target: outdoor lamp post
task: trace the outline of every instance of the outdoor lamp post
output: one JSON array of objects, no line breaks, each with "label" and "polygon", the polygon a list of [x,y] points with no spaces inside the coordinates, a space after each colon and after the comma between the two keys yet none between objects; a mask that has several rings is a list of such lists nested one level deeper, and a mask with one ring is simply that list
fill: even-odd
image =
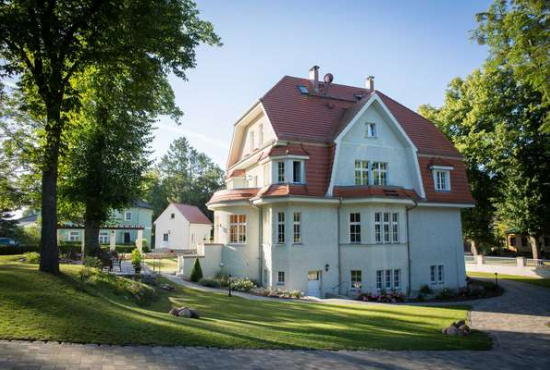
[{"label": "outdoor lamp post", "polygon": [[231,297],[232,297],[231,282],[231,277],[232,277],[230,273],[228,276],[228,296]]},{"label": "outdoor lamp post", "polygon": [[498,287],[498,274],[499,273],[495,272],[495,282],[497,289]]}]

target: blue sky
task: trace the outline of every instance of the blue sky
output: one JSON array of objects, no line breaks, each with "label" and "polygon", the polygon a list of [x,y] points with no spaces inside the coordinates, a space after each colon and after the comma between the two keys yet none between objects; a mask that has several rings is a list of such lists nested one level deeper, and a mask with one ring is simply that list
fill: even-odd
[{"label": "blue sky", "polygon": [[200,0],[197,4],[203,19],[212,22],[224,45],[220,47],[200,46],[197,51],[197,68],[188,72],[188,82],[172,77],[171,82],[176,94],[177,103],[185,114],[179,126],[169,120],[161,120],[155,133],[153,148],[155,157],[161,157],[175,138],[185,135],[195,148],[205,153],[224,168],[231,138],[233,124],[248,108],[284,75],[306,77],[311,66],[315,64],[321,66],[320,75],[331,72],[335,83],[363,86],[366,75],[374,75],[376,88],[414,110],[423,102],[438,106],[443,102],[446,85],[453,77],[466,75],[483,64],[487,50],[469,39],[469,31],[476,27],[474,15],[489,8],[490,0],[432,1],[247,1]]}]

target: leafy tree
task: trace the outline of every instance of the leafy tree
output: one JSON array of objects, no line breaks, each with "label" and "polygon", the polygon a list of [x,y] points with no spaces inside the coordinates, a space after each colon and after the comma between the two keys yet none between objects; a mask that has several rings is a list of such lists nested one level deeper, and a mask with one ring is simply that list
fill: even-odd
[{"label": "leafy tree", "polygon": [[163,195],[167,202],[176,202],[194,205],[200,208],[205,214],[210,215],[210,211],[206,208],[206,204],[214,192],[223,187],[223,170],[204,154],[199,152],[190,145],[186,138],[182,137],[171,143],[167,154],[162,157],[158,166],[161,176],[161,190]]},{"label": "leafy tree", "polygon": [[197,258],[196,257],[190,276],[190,280],[194,282],[198,282],[199,281],[203,278],[203,274],[199,259]]},{"label": "leafy tree", "polygon": [[92,66],[117,65],[132,66],[136,60],[149,60],[150,64],[156,66],[156,73],[165,76],[170,72],[185,79],[185,70],[195,66],[195,47],[201,42],[220,43],[210,23],[200,20],[194,3],[188,0],[100,0],[64,1],[13,0],[0,2],[0,57],[3,61],[0,67],[0,72],[16,76],[29,104],[45,123],[41,142],[42,204],[41,255],[40,270],[52,273],[59,273],[58,253],[56,237],[57,211],[57,184],[59,159],[66,133],[68,116],[78,108],[81,99],[72,83],[72,78]]},{"label": "leafy tree", "polygon": [[150,164],[148,146],[151,141],[152,124],[158,114],[170,115],[176,120],[182,113],[175,107],[173,91],[165,77],[153,71],[149,73],[134,73],[135,70],[142,72],[148,68],[123,68],[109,69],[105,67],[87,72],[76,84],[76,89],[83,97],[81,110],[70,118],[74,123],[75,130],[67,135],[69,143],[68,154],[61,162],[61,182],[60,193],[71,209],[76,204],[82,205],[85,234],[85,253],[97,257],[100,251],[98,237],[100,226],[109,220],[111,209],[121,209],[130,205],[141,196],[141,186],[144,174]]},{"label": "leafy tree", "polygon": [[[511,70],[514,80],[521,84],[527,85],[535,92],[541,95],[540,103],[547,111],[550,106],[550,3],[546,0],[495,0],[487,12],[482,12],[476,15],[479,26],[473,35],[480,44],[485,44],[489,46],[488,68],[500,68],[504,65]],[[550,131],[550,112],[543,117],[544,122],[541,128],[546,131]]]}]

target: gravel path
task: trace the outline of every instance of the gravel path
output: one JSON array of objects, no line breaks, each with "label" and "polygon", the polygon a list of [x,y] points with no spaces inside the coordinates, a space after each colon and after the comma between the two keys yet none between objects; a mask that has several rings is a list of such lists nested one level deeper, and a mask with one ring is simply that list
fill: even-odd
[{"label": "gravel path", "polygon": [[500,370],[515,369],[550,370],[550,328],[546,324],[550,319],[550,289],[507,280],[501,282],[507,291],[502,297],[475,301],[471,315],[472,327],[490,333],[495,341],[495,348],[490,351],[475,352],[471,351],[347,351],[328,352],[324,351],[238,350],[226,350],[186,347],[103,346],[14,341],[0,341],[0,369],[106,369],[118,370],[141,369],[237,369],[241,370],[258,369],[373,369],[496,369]]}]

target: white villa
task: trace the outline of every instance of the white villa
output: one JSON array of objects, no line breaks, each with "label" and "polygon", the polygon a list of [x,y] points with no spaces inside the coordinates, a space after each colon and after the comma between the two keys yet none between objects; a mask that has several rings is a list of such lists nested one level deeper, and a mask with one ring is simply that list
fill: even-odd
[{"label": "white villa", "polygon": [[197,249],[198,244],[207,242],[211,240],[212,222],[202,213],[198,207],[179,203],[171,203],[159,216],[154,222],[156,235],[155,244],[155,249],[165,248],[173,250],[193,249]]},{"label": "white villa", "polygon": [[[413,294],[425,284],[435,289],[465,287],[465,276],[460,209],[475,206],[468,187],[464,164],[459,153],[434,124],[375,89],[372,76],[367,79],[365,88],[334,84],[331,73],[319,82],[319,67],[313,66],[307,79],[286,76],[251,106],[235,124],[227,166],[226,189],[215,193],[207,205],[214,213],[214,243],[199,245],[197,256],[201,262],[205,277],[221,270],[234,276],[249,277],[268,287],[302,291],[307,295],[323,297],[327,294],[354,294],[358,288],[365,292],[396,291]],[[182,266],[184,277],[189,271],[190,261]]]}]

